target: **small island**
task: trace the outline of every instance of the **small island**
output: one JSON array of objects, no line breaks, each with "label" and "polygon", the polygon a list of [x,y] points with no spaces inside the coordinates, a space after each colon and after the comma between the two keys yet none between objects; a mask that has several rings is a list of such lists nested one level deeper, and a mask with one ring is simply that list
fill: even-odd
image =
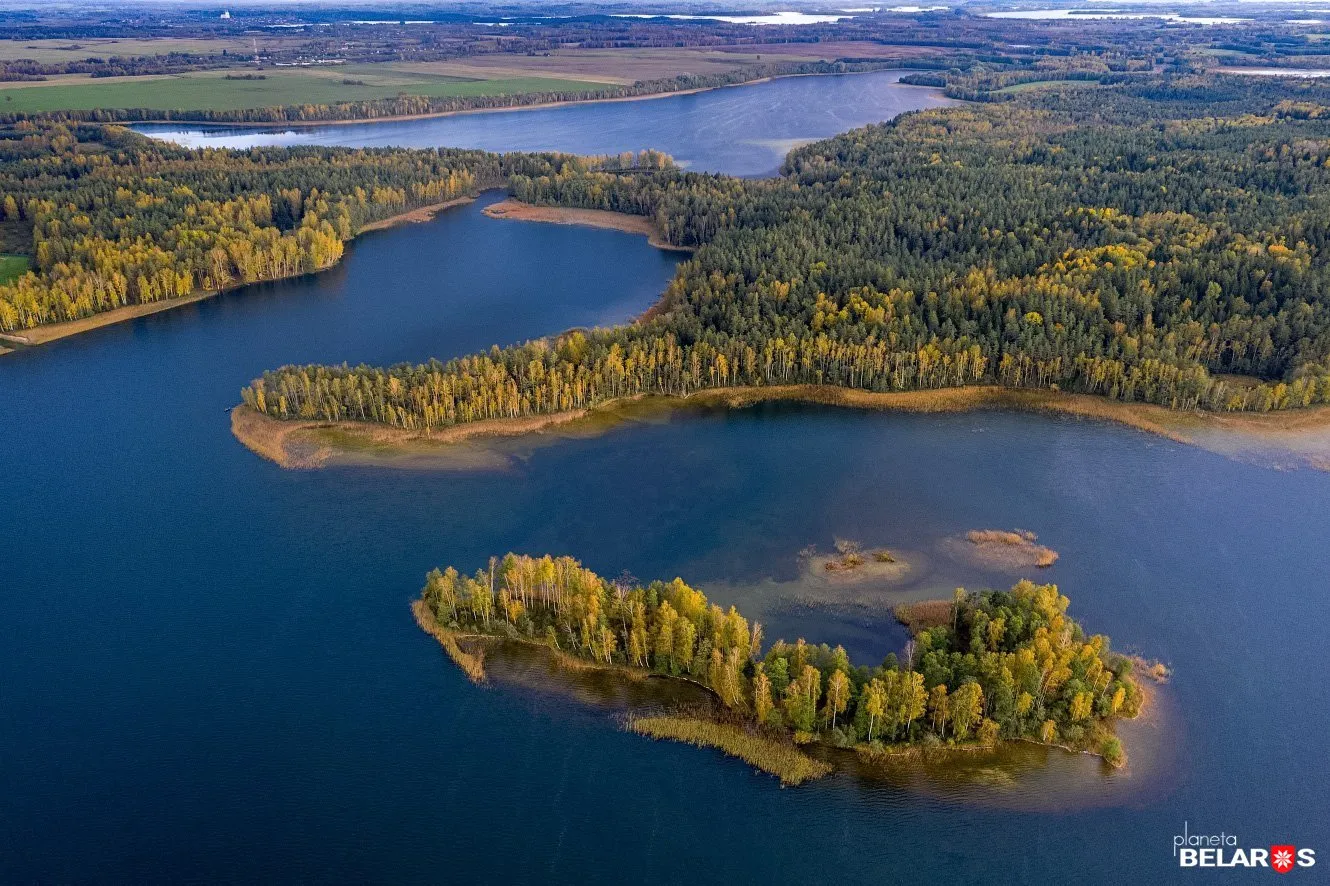
[{"label": "small island", "polygon": [[989,747],[1001,741],[1031,741],[1099,755],[1111,766],[1125,766],[1127,756],[1113,729],[1116,719],[1136,717],[1144,701],[1130,658],[1111,652],[1108,637],[1088,634],[1066,614],[1070,602],[1054,585],[1020,581],[1008,591],[956,592],[951,600],[901,608],[896,614],[914,637],[902,659],[894,654],[876,666],[852,663],[843,648],[780,640],[763,650],[763,630],[732,607],[724,610],[678,578],[642,585],[631,579],[607,580],[569,557],[534,557],[509,553],[468,577],[452,567],[431,571],[414,609],[417,620],[474,682],[485,681],[484,643],[504,640],[537,644],[577,664],[697,683],[715,694],[713,709],[630,714],[626,726],[639,734],[717,748],[793,785],[831,773],[836,754],[810,755],[808,749],[843,749],[868,762],[929,750],[960,750]]},{"label": "small island", "polygon": [[962,539],[953,539],[951,547],[962,557],[983,566],[1016,570],[1032,567],[1048,568],[1058,560],[1058,553],[1049,547],[1038,544],[1037,534],[1027,530],[979,529],[968,531]]}]

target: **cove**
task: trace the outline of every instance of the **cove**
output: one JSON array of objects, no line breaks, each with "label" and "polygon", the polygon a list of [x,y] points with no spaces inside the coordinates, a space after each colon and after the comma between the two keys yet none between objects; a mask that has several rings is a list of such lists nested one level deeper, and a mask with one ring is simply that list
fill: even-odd
[{"label": "cove", "polygon": [[935,90],[898,83],[905,71],[882,71],[863,74],[800,76],[688,94],[640,100],[590,103],[558,107],[462,114],[425,119],[288,127],[207,126],[171,123],[134,125],[139,133],[193,147],[232,147],[308,144],[351,147],[460,147],[497,151],[560,151],[587,155],[610,154],[654,148],[668,153],[690,170],[749,176],[774,174],[792,147],[871,123],[883,122],[907,111],[951,104]]},{"label": "cove", "polygon": [[[452,356],[581,324],[623,322],[654,301],[679,260],[621,232],[486,219],[486,198],[426,223],[371,234],[353,244],[341,266],[317,276],[264,285],[7,356],[0,367],[4,643],[0,643],[0,834],[0,881],[166,879],[436,882],[445,879],[622,882],[625,856],[643,880],[810,880],[833,868],[845,882],[1025,880],[1035,871],[1071,869],[1085,883],[1172,882],[1171,840],[1183,821],[1205,821],[1251,841],[1326,846],[1324,743],[1330,720],[1318,681],[1328,615],[1330,474],[1269,470],[1121,427],[1068,418],[999,412],[941,415],[880,414],[784,403],[673,414],[536,450],[499,472],[285,471],[250,454],[229,435],[226,417],[240,386],[266,367],[297,361],[390,362]],[[413,623],[408,607],[428,569],[445,562],[477,567],[496,550],[568,553],[609,575],[625,568],[645,579],[685,575],[721,604],[737,603],[767,625],[767,636],[845,644],[854,657],[881,658],[902,641],[887,612],[819,597],[800,581],[799,549],[845,537],[910,553],[920,565],[912,593],[1010,584],[1019,575],[947,559],[945,539],[979,527],[1028,528],[1062,556],[1036,578],[1061,584],[1086,627],[1171,664],[1169,757],[1144,785],[1084,757],[984,761],[916,784],[842,774],[796,791],[709,752],[626,735],[600,707],[518,686],[476,690]]]}]

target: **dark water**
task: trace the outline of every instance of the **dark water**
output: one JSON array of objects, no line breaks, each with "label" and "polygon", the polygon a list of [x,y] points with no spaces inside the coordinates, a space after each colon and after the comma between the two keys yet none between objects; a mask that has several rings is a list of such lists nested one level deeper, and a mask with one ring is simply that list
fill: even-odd
[{"label": "dark water", "polygon": [[[248,453],[228,434],[227,411],[249,377],[288,360],[390,361],[457,354],[581,323],[618,321],[647,305],[669,277],[674,261],[631,234],[488,220],[474,206],[357,242],[342,267],[313,279],[264,286],[0,359],[3,566],[0,570],[0,882],[254,880],[545,882],[889,882],[1167,882],[1176,878],[1170,840],[1181,829],[1237,832],[1244,844],[1328,847],[1325,744],[1330,725],[1322,674],[1326,641],[1330,475],[1266,470],[1114,426],[1013,414],[898,416],[782,406],[637,423],[605,436],[537,448],[507,471],[475,474],[349,469],[289,473]],[[623,734],[602,708],[521,687],[473,688],[414,624],[407,607],[428,568],[450,562],[471,569],[504,550],[577,554],[598,571],[687,577],[723,601],[746,583],[795,580],[799,548],[843,536],[931,555],[942,591],[954,577],[934,547],[944,536],[983,526],[1032,528],[1063,557],[1041,577],[1060,582],[1084,623],[1176,667],[1167,695],[1176,757],[1157,778],[1105,775],[1093,759],[1058,754],[1011,784],[903,786],[845,774],[793,791],[709,752]],[[770,636],[797,630],[875,658],[896,645],[880,618],[769,607]]]},{"label": "dark water", "polygon": [[886,120],[906,111],[948,104],[935,90],[898,84],[902,71],[848,75],[784,78],[759,84],[643,101],[600,103],[545,109],[459,115],[407,121],[284,128],[209,127],[178,123],[138,125],[139,132],[193,146],[230,147],[303,144],[351,146],[459,147],[501,151],[562,151],[583,154],[608,154],[652,148],[665,151],[689,169],[744,175],[773,174],[791,147],[858,127]]}]

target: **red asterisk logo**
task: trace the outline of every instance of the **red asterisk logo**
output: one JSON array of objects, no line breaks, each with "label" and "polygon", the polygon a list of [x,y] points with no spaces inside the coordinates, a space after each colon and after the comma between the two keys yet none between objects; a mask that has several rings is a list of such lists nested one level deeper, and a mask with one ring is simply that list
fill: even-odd
[{"label": "red asterisk logo", "polygon": [[1270,849],[1270,864],[1275,871],[1282,874],[1291,871],[1295,865],[1296,847],[1289,845],[1272,845]]}]

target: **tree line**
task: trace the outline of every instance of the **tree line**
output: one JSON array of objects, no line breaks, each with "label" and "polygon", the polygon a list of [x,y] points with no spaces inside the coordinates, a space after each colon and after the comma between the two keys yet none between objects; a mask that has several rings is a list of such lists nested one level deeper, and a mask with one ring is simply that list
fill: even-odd
[{"label": "tree line", "polygon": [[1065,613],[1070,602],[1053,586],[1021,581],[1009,591],[956,592],[944,621],[918,631],[902,659],[893,653],[877,666],[852,663],[843,647],[777,641],[764,651],[762,625],[747,620],[733,607],[725,610],[679,579],[642,585],[628,578],[609,582],[571,558],[507,554],[468,576],[452,568],[430,571],[420,598],[437,623],[450,631],[533,641],[604,666],[625,666],[690,679],[712,689],[726,709],[747,719],[753,727],[806,740],[814,737],[842,746],[1028,739],[1093,748],[1116,760],[1122,752],[1109,727],[1115,718],[1136,716],[1142,697],[1129,660],[1111,652],[1108,637],[1088,634]]}]

